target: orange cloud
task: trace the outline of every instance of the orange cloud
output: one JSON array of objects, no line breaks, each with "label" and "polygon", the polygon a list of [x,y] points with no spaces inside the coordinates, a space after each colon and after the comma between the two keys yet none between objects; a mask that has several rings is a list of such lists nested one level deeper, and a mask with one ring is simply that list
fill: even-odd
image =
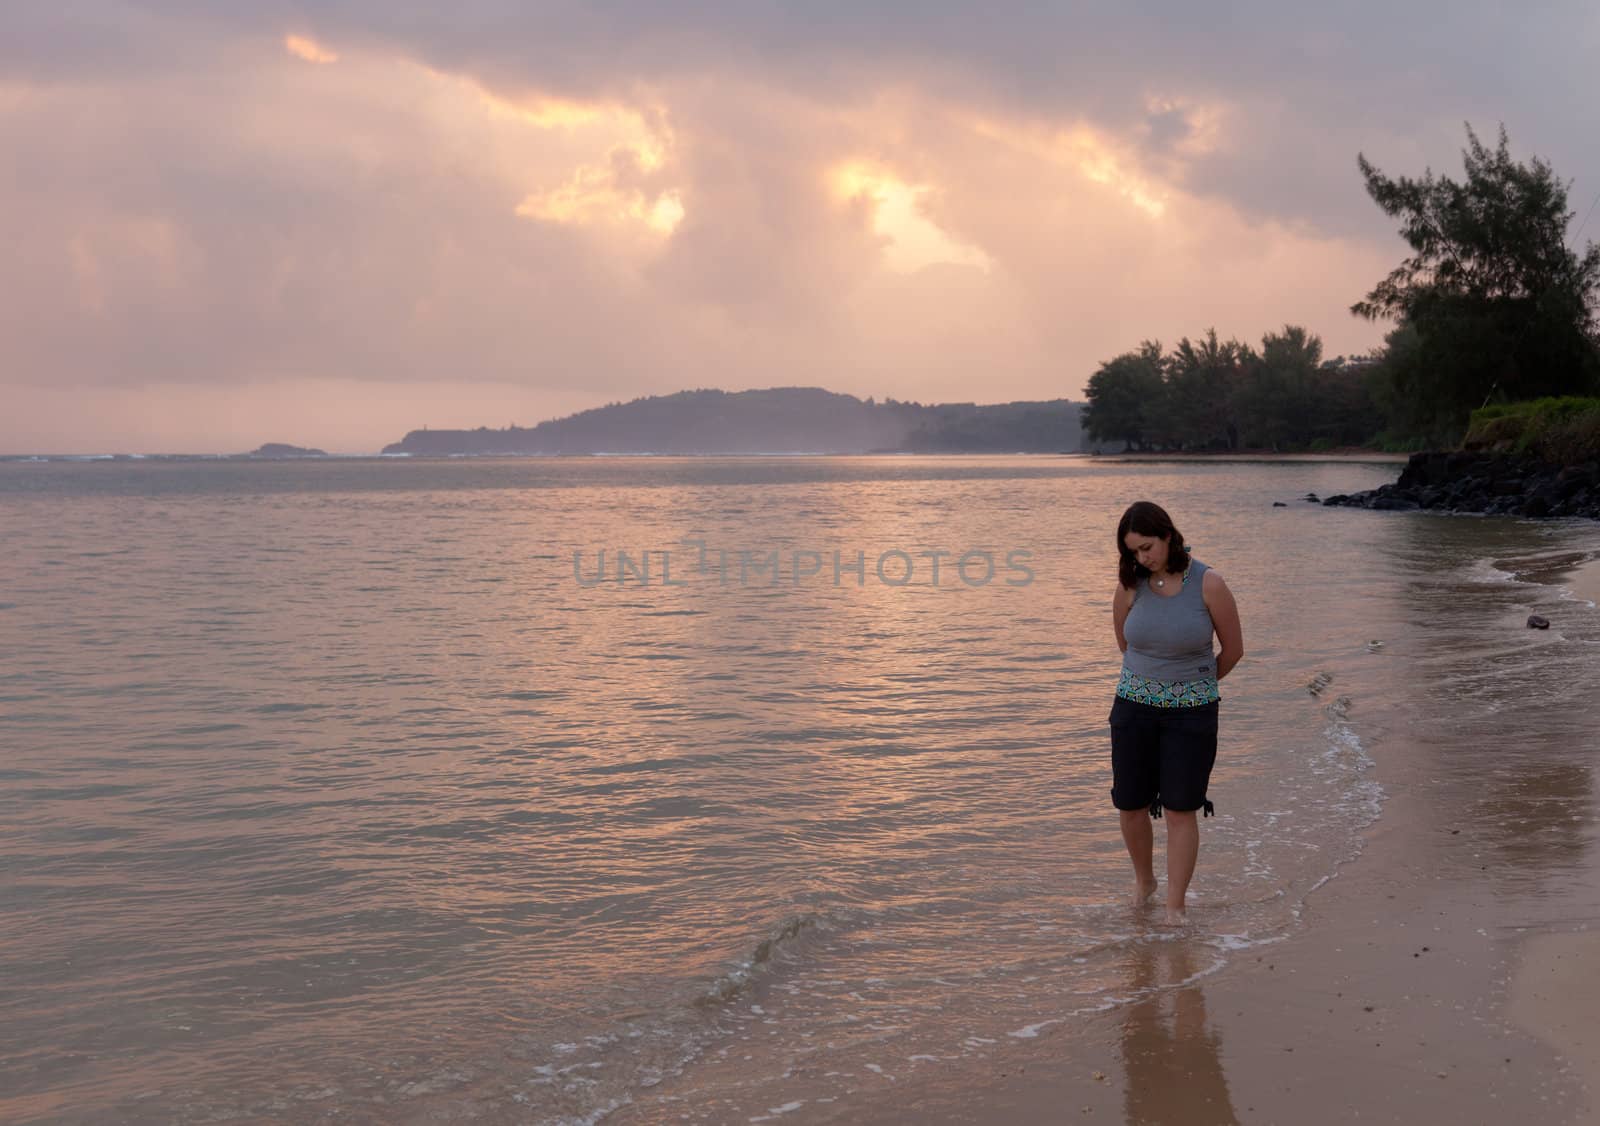
[{"label": "orange cloud", "polygon": [[934,190],[927,184],[908,184],[894,174],[861,162],[849,162],[831,169],[828,178],[836,195],[848,201],[864,200],[872,210],[874,231],[886,241],[885,260],[890,267],[901,272],[911,272],[928,265],[945,264],[973,265],[987,271],[991,262],[981,249],[954,239],[927,216],[925,202]]},{"label": "orange cloud", "polygon": [[1151,218],[1162,218],[1167,208],[1167,192],[1158,184],[1140,173],[1134,160],[1120,151],[1118,146],[1106,135],[1086,125],[1053,128],[975,116],[967,121],[974,134],[1000,143],[1052,166],[1072,169],[1092,181],[1109,187]]},{"label": "orange cloud", "polygon": [[284,47],[292,55],[305,61],[320,64],[330,64],[338,60],[338,54],[324,47],[309,37],[290,34],[284,37]]},{"label": "orange cloud", "polygon": [[[471,117],[509,145],[520,144],[542,155],[524,174],[544,185],[525,191],[513,211],[518,217],[577,226],[622,225],[670,235],[684,217],[683,192],[663,179],[676,141],[664,107],[648,103],[633,105],[611,100],[584,101],[537,93],[512,97],[489,89],[471,76],[421,67],[422,74],[454,117]],[[562,171],[552,178],[549,167],[558,153],[570,154]]]},{"label": "orange cloud", "polygon": [[[0,83],[0,131],[19,168],[62,170],[4,201],[30,218],[0,270],[13,295],[0,317],[8,352],[0,393],[22,386],[61,429],[45,433],[24,411],[0,412],[0,450],[79,445],[70,433],[136,437],[147,448],[198,448],[228,410],[242,419],[221,448],[247,448],[270,437],[337,449],[374,449],[415,425],[494,425],[684,387],[820,383],[841,391],[928,401],[1076,396],[1096,364],[1152,335],[1169,342],[1210,328],[1248,339],[1288,321],[1321,333],[1331,354],[1375,344],[1382,329],[1351,320],[1346,307],[1393,263],[1389,248],[1262,219],[1218,193],[1185,186],[1194,164],[1247,136],[1248,106],[1213,105],[1169,88],[1143,102],[1147,120],[1114,130],[1083,116],[1047,118],[903,85],[849,100],[737,72],[614,87],[590,97],[513,85],[513,92],[390,53],[351,49],[312,80],[272,50],[264,67],[232,69],[213,81],[126,90],[98,84],[36,92]],[[134,201],[103,186],[164,165],[165,122],[180,110],[202,138],[211,176],[160,181]],[[287,36],[284,51],[311,64],[338,57],[310,38]],[[326,428],[293,432],[307,401],[326,402]],[[228,207],[231,184],[260,193],[258,208]],[[259,406],[281,389],[295,409],[262,417]],[[453,372],[478,389],[452,406]],[[130,430],[129,411],[147,400],[147,420]],[[380,416],[366,407],[374,397],[396,405]],[[93,419],[72,398],[95,400]]]}]

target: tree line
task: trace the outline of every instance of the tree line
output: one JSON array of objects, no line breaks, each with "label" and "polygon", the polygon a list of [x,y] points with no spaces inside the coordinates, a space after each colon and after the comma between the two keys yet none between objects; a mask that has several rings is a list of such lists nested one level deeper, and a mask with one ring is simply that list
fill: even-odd
[{"label": "tree line", "polygon": [[1374,365],[1365,358],[1324,360],[1322,340],[1298,325],[1264,335],[1259,350],[1234,339],[1220,342],[1214,329],[1197,342],[1184,337],[1169,353],[1153,340],[1102,364],[1089,381],[1083,426],[1090,438],[1125,442],[1130,449],[1231,450],[1257,448],[1281,451],[1361,444],[1371,439],[1382,422],[1370,386]]},{"label": "tree line", "polygon": [[1090,439],[1125,442],[1131,449],[1234,450],[1246,447],[1285,451],[1354,444],[1411,450],[1459,443],[1474,408],[1551,396],[1600,394],[1600,340],[1595,311],[1600,288],[1600,248],[1590,242],[1581,255],[1567,244],[1569,187],[1538,157],[1524,163],[1512,159],[1503,126],[1495,149],[1486,147],[1468,125],[1462,182],[1427,171],[1419,178],[1390,178],[1359,154],[1357,161],[1369,197],[1398,224],[1411,253],[1350,310],[1356,316],[1394,322],[1384,344],[1370,356],[1323,361],[1321,340],[1302,325],[1265,334],[1258,349],[1210,331],[1198,343],[1185,338],[1169,352],[1152,340],[1101,364],[1088,383],[1083,425]]}]

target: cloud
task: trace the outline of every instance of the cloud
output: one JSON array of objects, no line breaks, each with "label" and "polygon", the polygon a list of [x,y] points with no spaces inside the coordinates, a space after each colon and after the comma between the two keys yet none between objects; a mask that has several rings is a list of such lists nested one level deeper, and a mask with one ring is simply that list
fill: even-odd
[{"label": "cloud", "polygon": [[284,37],[284,48],[292,55],[304,61],[320,64],[328,64],[338,61],[338,55],[310,38],[291,34]]},{"label": "cloud", "polygon": [[[237,401],[247,418],[272,386],[323,404],[310,432],[262,436],[339,448],[376,448],[410,412],[435,426],[497,424],[519,393],[543,409],[693,387],[804,383],[919,400],[1075,396],[1098,362],[1147,338],[1218,331],[1250,339],[1292,321],[1324,335],[1330,353],[1364,350],[1382,333],[1345,312],[1403,252],[1392,228],[1359,188],[1357,150],[1389,170],[1457,169],[1463,117],[1487,129],[1505,119],[1518,155],[1539,152],[1570,178],[1578,211],[1600,186],[1593,105],[1579,78],[1600,37],[1596,14],[1574,3],[1523,13],[1433,8],[1138,7],[1083,13],[1018,5],[975,17],[970,5],[540,4],[444,8],[416,3],[103,4],[70,20],[55,6],[23,0],[0,14],[0,135],[9,157],[0,187],[10,254],[0,265],[0,382],[44,411],[70,391],[85,434],[116,436],[131,402],[159,400],[195,426]],[[0,421],[0,449],[24,448],[34,423]],[[455,419],[437,387],[466,386]]]}]

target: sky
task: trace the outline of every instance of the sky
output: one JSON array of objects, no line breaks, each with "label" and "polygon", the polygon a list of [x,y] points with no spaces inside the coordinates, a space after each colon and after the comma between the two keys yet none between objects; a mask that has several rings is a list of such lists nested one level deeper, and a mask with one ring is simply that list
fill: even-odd
[{"label": "sky", "polygon": [[[1169,346],[1210,330],[1251,343],[1289,323],[1321,336],[1326,356],[1370,351],[1386,330],[1347,311],[1406,254],[1395,227],[1364,194],[1357,154],[1391,174],[1460,173],[1467,122],[1490,144],[1504,123],[1515,158],[1543,157],[1569,182],[1574,233],[1600,190],[1600,6],[1578,0],[1522,6],[1428,2],[1336,5],[777,2],[254,0],[250,3],[6,0],[0,17],[0,452],[240,452],[273,440],[349,453],[375,451],[414,428],[528,425],[593,407],[686,389],[803,386],[925,402],[1079,398],[1098,364],[1151,338]],[[1600,239],[1600,218],[1573,244]]]}]

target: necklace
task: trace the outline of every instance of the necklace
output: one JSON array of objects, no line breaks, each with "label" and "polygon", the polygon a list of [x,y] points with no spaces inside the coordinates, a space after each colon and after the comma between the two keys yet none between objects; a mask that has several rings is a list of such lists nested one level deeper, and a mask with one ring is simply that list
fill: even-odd
[{"label": "necklace", "polygon": [[[1157,578],[1153,581],[1157,587],[1165,587],[1165,578]],[[1186,565],[1186,569],[1182,577],[1186,580],[1188,572],[1188,568]]]}]

